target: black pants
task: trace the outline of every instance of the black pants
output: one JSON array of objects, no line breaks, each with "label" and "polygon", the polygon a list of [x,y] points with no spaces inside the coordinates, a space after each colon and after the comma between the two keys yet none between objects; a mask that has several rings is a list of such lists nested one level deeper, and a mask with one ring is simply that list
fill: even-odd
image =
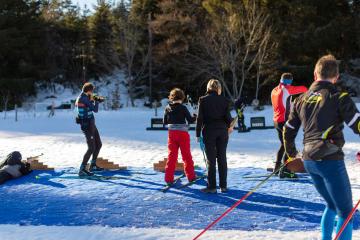
[{"label": "black pants", "polygon": [[243,132],[247,130],[244,120],[244,116],[242,116],[240,117],[239,115],[238,120],[238,132]]},{"label": "black pants", "polygon": [[86,166],[91,156],[92,156],[92,163],[95,163],[100,151],[102,144],[101,140],[100,135],[94,121],[91,121],[88,126],[82,126],[81,128],[86,138],[88,148],[83,158],[82,166]]},{"label": "black pants", "polygon": [[208,188],[212,189],[216,189],[216,163],[218,164],[218,168],[220,183],[221,188],[227,188],[227,162],[226,151],[229,137],[227,129],[204,129],[203,132],[204,141],[207,158],[208,176]]},{"label": "black pants", "polygon": [[3,170],[0,170],[0,185],[13,178],[12,177],[8,172],[7,172]]},{"label": "black pants", "polygon": [[275,128],[278,134],[278,137],[280,141],[280,146],[278,150],[275,164],[274,171],[278,170],[283,163],[285,162],[286,158],[284,143],[283,138],[283,129],[284,123],[274,123]]}]

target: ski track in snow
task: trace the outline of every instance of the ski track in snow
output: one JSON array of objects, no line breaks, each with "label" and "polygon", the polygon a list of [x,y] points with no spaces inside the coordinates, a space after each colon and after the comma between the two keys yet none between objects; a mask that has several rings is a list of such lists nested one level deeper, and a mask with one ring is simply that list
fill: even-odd
[{"label": "ski track in snow", "polygon": [[[103,148],[100,155],[122,165],[130,166],[128,173],[114,174],[125,178],[102,182],[60,178],[62,176],[74,176],[86,149],[84,138],[74,121],[73,112],[57,112],[55,118],[47,118],[46,113],[38,114],[37,119],[27,113],[19,113],[19,122],[14,122],[12,112],[8,116],[7,120],[0,119],[0,154],[2,158],[11,151],[18,150],[26,157],[44,153],[42,160],[50,166],[58,169],[52,176],[47,173],[38,172],[0,187],[0,198],[5,200],[0,207],[0,232],[1,240],[14,239],[111,239],[190,239],[254,186],[257,182],[244,179],[240,176],[251,174],[267,174],[263,169],[272,165],[278,145],[278,141],[275,130],[259,130],[239,134],[234,132],[231,137],[228,150],[229,180],[230,193],[211,196],[200,194],[198,190],[205,182],[180,190],[171,190],[165,194],[158,191],[162,186],[163,174],[151,171],[153,163],[163,159],[167,154],[167,133],[163,131],[145,131],[153,115],[153,111],[142,109],[123,109],[117,112],[100,112],[97,116],[97,124],[103,140]],[[204,239],[290,239],[317,239],[319,235],[319,223],[324,204],[309,180],[291,181],[278,181],[272,178],[268,183],[216,226],[216,230],[206,234]],[[353,134],[346,127],[345,132],[347,143],[344,149],[355,201],[360,198],[360,165],[353,157],[360,148],[358,137]],[[202,154],[195,140],[194,132],[191,132],[193,157],[195,164],[203,168]],[[246,118],[253,116],[266,116],[267,125],[271,125],[271,109],[267,108],[264,112],[247,113]],[[360,231],[356,230],[354,234],[354,240],[360,239]],[[296,144],[301,147],[301,133]],[[40,174],[40,180],[35,180],[36,174]],[[355,228],[359,228],[357,219]]]}]

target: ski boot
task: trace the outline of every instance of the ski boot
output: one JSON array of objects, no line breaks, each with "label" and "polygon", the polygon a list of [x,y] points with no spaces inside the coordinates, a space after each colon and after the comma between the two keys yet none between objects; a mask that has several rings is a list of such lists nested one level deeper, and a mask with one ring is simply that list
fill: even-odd
[{"label": "ski boot", "polygon": [[97,166],[96,164],[90,164],[89,171],[92,172],[96,172],[103,171],[106,169]]},{"label": "ski boot", "polygon": [[281,171],[280,170],[279,177],[279,178],[283,179],[284,178],[289,178],[291,179],[298,178],[298,177],[295,173],[290,171],[286,169],[285,169]]},{"label": "ski boot", "polygon": [[87,170],[84,168],[85,169],[80,169],[79,174],[78,172],[79,177],[85,177],[92,176],[95,174],[93,173],[92,172]]},{"label": "ski boot", "polygon": [[227,193],[228,192],[228,188],[224,187],[226,188],[220,188],[220,192],[223,193]]},{"label": "ski boot", "polygon": [[275,162],[275,166],[272,170],[272,171],[277,177],[283,170],[279,167],[281,167],[280,163]]},{"label": "ski boot", "polygon": [[176,183],[174,182],[166,182],[166,187],[170,187],[174,185]]},{"label": "ski boot", "polygon": [[213,194],[217,193],[216,187],[215,189],[211,189],[207,187],[200,190],[200,191],[204,193],[208,193]]}]

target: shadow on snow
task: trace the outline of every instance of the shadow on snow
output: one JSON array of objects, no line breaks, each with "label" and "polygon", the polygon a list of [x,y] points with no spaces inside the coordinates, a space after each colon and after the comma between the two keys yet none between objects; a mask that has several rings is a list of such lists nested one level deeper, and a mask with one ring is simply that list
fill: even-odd
[{"label": "shadow on snow", "polygon": [[[244,175],[264,173],[262,169],[251,168],[229,169],[229,177],[230,191],[225,194],[220,193],[212,195],[203,194],[198,190],[205,186],[206,182],[202,180],[190,187],[180,189],[172,188],[166,194],[159,191],[163,186],[163,174],[147,169],[134,168],[126,171],[118,171],[103,173],[109,178],[89,179],[81,179],[77,177],[75,169],[65,169],[59,172],[43,172],[37,171],[23,178],[11,181],[0,187],[0,197],[2,201],[0,208],[0,224],[45,225],[64,225],[68,226],[99,225],[115,227],[166,227],[188,229],[201,229],[219,216],[259,182],[243,178]],[[298,181],[277,181],[274,177],[257,192],[252,195],[213,228],[218,229],[257,230],[283,230],[287,231],[312,230],[319,227],[322,212],[325,207],[321,199],[317,194],[308,177],[304,176]],[[355,219],[355,229],[360,228],[360,216],[357,212]]]}]

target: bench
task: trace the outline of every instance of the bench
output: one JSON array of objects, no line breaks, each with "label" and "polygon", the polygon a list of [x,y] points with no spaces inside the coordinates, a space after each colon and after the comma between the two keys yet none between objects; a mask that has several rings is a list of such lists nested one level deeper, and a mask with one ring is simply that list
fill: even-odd
[{"label": "bench", "polygon": [[166,126],[165,128],[163,124],[163,119],[161,118],[151,118],[151,126],[146,129],[147,130],[167,130]]},{"label": "bench", "polygon": [[[151,126],[145,129],[149,131],[158,130],[168,130],[168,128],[163,125],[163,119],[161,118],[151,118]],[[195,124],[191,124],[189,130],[195,130]]]},{"label": "bench", "polygon": [[[251,130],[255,130],[272,129],[275,127],[271,126],[266,126],[265,121],[265,117],[251,117],[250,120],[250,128],[247,129],[247,131],[243,131],[243,132],[247,132]],[[167,127],[164,127],[163,124],[163,119],[161,118],[151,118],[151,126],[145,129],[149,131],[160,130],[167,130]],[[195,124],[191,124],[189,130],[195,130]],[[236,130],[239,128],[235,127],[234,130]]]},{"label": "bench", "polygon": [[260,130],[267,129],[272,129],[275,127],[271,126],[266,126],[265,119],[265,117],[251,117],[250,120],[250,128],[251,130],[262,129]]}]

